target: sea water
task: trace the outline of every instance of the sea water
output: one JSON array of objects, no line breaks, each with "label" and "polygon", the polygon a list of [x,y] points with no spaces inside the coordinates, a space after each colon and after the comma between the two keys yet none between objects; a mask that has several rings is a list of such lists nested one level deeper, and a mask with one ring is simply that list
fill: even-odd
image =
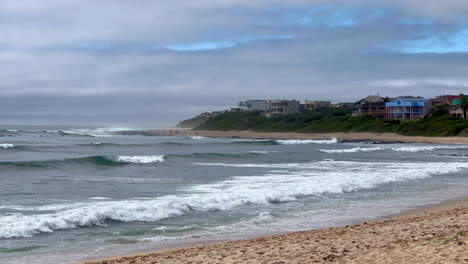
[{"label": "sea water", "polygon": [[374,142],[341,142],[332,138],[325,140],[287,140],[190,137],[165,137],[119,134],[117,129],[46,127],[24,127],[0,127],[0,263],[63,263],[161,248],[327,227],[373,219],[468,194],[468,145],[380,143]]}]

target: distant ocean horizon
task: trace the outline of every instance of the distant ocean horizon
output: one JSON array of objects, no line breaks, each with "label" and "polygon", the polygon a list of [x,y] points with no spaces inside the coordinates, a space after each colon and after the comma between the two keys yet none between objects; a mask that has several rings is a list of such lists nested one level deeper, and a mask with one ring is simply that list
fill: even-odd
[{"label": "distant ocean horizon", "polygon": [[0,263],[65,263],[95,258],[207,241],[225,240],[329,227],[378,218],[421,206],[436,203],[468,194],[468,156],[468,145],[420,143],[341,142],[334,138],[323,140],[221,138],[194,136],[168,136],[120,135],[115,132],[136,128],[107,128],[47,126],[0,126]]}]

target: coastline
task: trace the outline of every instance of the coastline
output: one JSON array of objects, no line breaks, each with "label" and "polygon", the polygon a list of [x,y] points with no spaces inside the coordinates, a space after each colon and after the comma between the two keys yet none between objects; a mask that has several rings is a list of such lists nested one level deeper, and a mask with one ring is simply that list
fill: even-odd
[{"label": "coastline", "polygon": [[308,139],[315,140],[335,138],[341,141],[377,141],[381,142],[426,143],[449,144],[468,144],[468,137],[434,137],[412,136],[406,136],[390,133],[334,133],[312,134],[289,132],[265,132],[243,131],[224,131],[202,130],[180,129],[156,129],[158,130],[136,131],[131,131],[126,133],[141,134],[151,136],[193,136],[243,138],[272,139]]},{"label": "coastline", "polygon": [[[78,264],[176,263],[327,263],[331,262],[342,263],[468,263],[468,196],[404,211],[398,214],[386,216],[370,221],[335,227],[236,240],[216,241],[204,241],[194,244],[185,244],[156,250],[79,262]],[[410,137],[393,134],[351,133],[306,134],[294,133],[264,133],[248,131],[200,131],[184,129],[165,129],[159,130],[144,131],[145,135],[168,136],[191,136],[272,139],[323,139],[336,138],[341,141],[408,142],[448,144],[468,144],[468,138],[458,137]]]},{"label": "coastline", "polygon": [[329,228],[296,232],[284,234],[230,241],[193,245],[186,245],[186,247],[152,251],[76,263],[80,264],[175,263],[326,263],[332,262],[339,263],[468,263],[468,196],[446,201],[434,205],[430,205],[371,221],[352,224],[344,226]]}]

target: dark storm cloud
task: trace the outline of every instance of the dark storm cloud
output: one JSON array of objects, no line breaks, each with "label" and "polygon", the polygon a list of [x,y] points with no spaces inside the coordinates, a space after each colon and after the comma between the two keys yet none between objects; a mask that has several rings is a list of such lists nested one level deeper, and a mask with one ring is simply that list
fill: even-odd
[{"label": "dark storm cloud", "polygon": [[372,93],[394,96],[404,94],[431,96],[447,93],[468,92],[468,59],[468,25],[463,15],[468,11],[467,1],[370,1],[262,1],[148,1],[103,0],[99,1],[20,0],[3,2],[0,8],[0,32],[5,33],[0,40],[0,97],[2,101],[0,119],[3,123],[21,120],[84,123],[121,123],[167,125],[200,112],[226,108],[242,99],[263,98],[328,99],[334,101],[352,101]]}]

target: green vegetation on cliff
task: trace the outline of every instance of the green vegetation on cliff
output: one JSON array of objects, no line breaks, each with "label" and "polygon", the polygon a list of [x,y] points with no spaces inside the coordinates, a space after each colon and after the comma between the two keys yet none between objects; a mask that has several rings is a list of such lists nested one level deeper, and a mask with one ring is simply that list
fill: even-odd
[{"label": "green vegetation on cliff", "polygon": [[270,118],[264,116],[260,113],[250,112],[240,112],[226,113],[210,118],[205,122],[196,127],[197,130],[249,130],[261,132],[287,132],[310,133],[351,132],[369,132],[382,133],[387,132],[415,136],[468,136],[468,120],[446,116],[441,116],[412,121],[388,120],[379,120],[370,116],[356,117],[351,117],[351,110],[333,109],[320,109],[308,113],[274,117]]},{"label": "green vegetation on cliff", "polygon": [[184,120],[180,122],[175,126],[178,128],[193,128],[198,126],[204,123],[208,120],[208,117],[199,115],[199,116],[185,120]]}]

